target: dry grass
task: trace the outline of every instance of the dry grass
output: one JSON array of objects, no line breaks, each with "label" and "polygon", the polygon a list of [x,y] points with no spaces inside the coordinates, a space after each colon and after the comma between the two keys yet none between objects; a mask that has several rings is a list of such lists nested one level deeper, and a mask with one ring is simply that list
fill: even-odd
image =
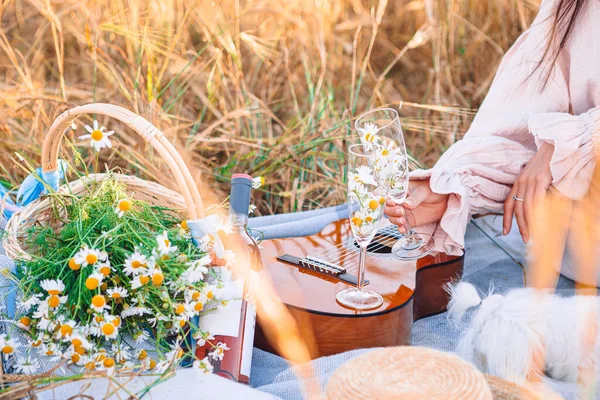
[{"label": "dry grass", "polygon": [[[17,151],[33,165],[39,165],[42,138],[55,117],[70,106],[97,101],[122,105],[151,120],[180,149],[204,185],[204,195],[221,194],[231,173],[238,170],[266,176],[268,184],[257,200],[261,213],[289,211],[343,202],[342,175],[345,143],[351,136],[352,117],[371,107],[404,103],[402,114],[412,155],[428,166],[465,131],[475,109],[484,97],[502,54],[528,25],[537,7],[538,0],[412,0],[371,2],[355,0],[216,0],[0,0],[0,178],[10,186],[18,185],[25,173],[15,165]],[[121,126],[101,118],[103,124],[117,131],[116,150],[102,153],[100,165],[119,166],[168,186],[172,183],[164,164]],[[87,162],[93,159],[87,145],[69,135]],[[73,158],[70,151],[62,152],[65,158]]]}]

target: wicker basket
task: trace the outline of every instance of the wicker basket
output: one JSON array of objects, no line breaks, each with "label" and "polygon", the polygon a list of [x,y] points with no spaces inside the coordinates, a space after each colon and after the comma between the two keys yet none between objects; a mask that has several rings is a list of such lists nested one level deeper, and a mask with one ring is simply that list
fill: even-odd
[{"label": "wicker basket", "polygon": [[[137,133],[156,150],[167,163],[179,187],[180,194],[158,184],[127,175],[110,174],[118,181],[134,192],[136,199],[143,200],[155,205],[160,205],[182,210],[186,210],[189,219],[195,219],[204,217],[202,201],[199,190],[181,156],[160,131],[145,119],[121,107],[108,104],[96,103],[73,108],[61,114],[52,125],[44,141],[42,151],[42,168],[44,172],[55,171],[58,167],[58,154],[65,131],[79,116],[86,114],[97,114],[114,118],[124,123]],[[31,203],[12,216],[6,227],[6,233],[3,244],[7,255],[12,258],[30,258],[23,244],[26,229],[36,224],[51,225],[55,228],[59,228],[56,221],[52,221],[52,205],[49,198],[42,198]],[[93,174],[68,184],[69,187],[63,186],[59,191],[67,191],[77,195],[83,195],[89,186],[85,180],[103,180],[106,174]]]}]

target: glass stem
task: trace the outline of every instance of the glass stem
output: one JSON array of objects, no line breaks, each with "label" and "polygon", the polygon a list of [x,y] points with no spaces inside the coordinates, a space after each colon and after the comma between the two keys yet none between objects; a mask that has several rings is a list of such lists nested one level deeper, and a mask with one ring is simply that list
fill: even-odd
[{"label": "glass stem", "polygon": [[357,288],[361,291],[364,285],[365,268],[367,252],[367,246],[366,244],[364,245],[360,245],[359,262],[359,267],[357,283]]}]

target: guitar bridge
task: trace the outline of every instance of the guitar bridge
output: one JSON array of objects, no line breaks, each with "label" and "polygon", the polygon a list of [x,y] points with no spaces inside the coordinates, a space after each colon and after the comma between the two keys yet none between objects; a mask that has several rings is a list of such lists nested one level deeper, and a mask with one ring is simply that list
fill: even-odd
[{"label": "guitar bridge", "polygon": [[346,272],[346,270],[339,266],[317,258],[311,256],[307,256],[302,260],[300,261],[301,265],[307,268],[320,272],[332,275],[337,276]]},{"label": "guitar bridge", "polygon": [[[276,258],[278,261],[293,265],[299,267],[299,268],[317,272],[327,276],[331,276],[343,282],[353,285],[357,285],[358,279],[356,275],[347,272],[344,268],[317,258],[308,256],[304,258],[300,258],[289,254],[285,254]],[[365,286],[369,284],[368,279],[363,282]]]}]

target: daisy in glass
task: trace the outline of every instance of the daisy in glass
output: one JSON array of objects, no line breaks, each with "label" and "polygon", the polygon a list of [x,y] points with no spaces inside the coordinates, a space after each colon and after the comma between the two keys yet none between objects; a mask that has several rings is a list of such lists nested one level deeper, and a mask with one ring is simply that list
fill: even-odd
[{"label": "daisy in glass", "polygon": [[99,260],[106,260],[105,256],[99,250],[91,248],[85,243],[82,248],[75,254],[74,258],[75,262],[83,267],[96,264]]},{"label": "daisy in glass", "polygon": [[104,296],[99,294],[94,296],[93,295],[90,306],[94,311],[101,313],[106,309],[108,309],[111,307],[108,307],[106,300]]},{"label": "daisy in glass", "polygon": [[38,371],[40,366],[38,361],[36,359],[30,360],[22,358],[19,358],[15,366],[15,369],[17,373],[24,374],[34,374]]},{"label": "daisy in glass", "polygon": [[90,133],[80,136],[79,139],[82,140],[91,139],[90,145],[98,152],[104,147],[111,148],[112,146],[109,137],[114,134],[114,131],[106,131],[106,128],[103,126],[100,127],[97,120],[93,120],[93,127],[88,126],[90,125],[85,125],[85,129]]},{"label": "daisy in glass", "polygon": [[104,276],[104,275],[98,272],[94,272],[86,278],[85,283],[86,288],[90,290],[96,290],[102,283]]},{"label": "daisy in glass", "polygon": [[132,200],[127,198],[126,198],[119,200],[115,208],[114,209],[119,218],[122,218],[124,214],[131,210],[132,204]]},{"label": "daisy in glass", "polygon": [[253,189],[257,189],[264,185],[265,181],[265,179],[261,176],[259,176],[252,179],[252,187]]},{"label": "daisy in glass", "polygon": [[128,297],[128,290],[122,287],[116,287],[107,290],[107,295],[111,298],[115,300],[119,299],[123,299],[127,297]]},{"label": "daisy in glass", "polygon": [[148,262],[145,256],[137,251],[136,250],[133,254],[126,258],[124,263],[125,267],[123,271],[124,271],[126,275],[131,276],[131,275],[135,276],[139,274],[147,272],[147,266]]},{"label": "daisy in glass", "polygon": [[167,255],[175,251],[177,251],[177,247],[171,245],[171,241],[169,240],[168,235],[166,231],[165,230],[162,234],[157,236],[156,239],[158,246],[158,250],[160,255],[163,256]]},{"label": "daisy in glass", "polygon": [[219,342],[213,349],[213,351],[208,354],[208,356],[213,358],[215,361],[224,359],[224,351],[229,350],[225,343],[221,342]]},{"label": "daisy in glass", "polygon": [[371,150],[375,144],[377,144],[379,139],[378,134],[379,130],[375,124],[371,123],[365,123],[363,127],[357,129],[360,135],[360,139],[362,144],[364,145],[367,150]]},{"label": "daisy in glass", "polygon": [[8,338],[6,334],[0,334],[0,351],[4,356],[8,356],[13,355],[15,350],[20,346],[18,342],[11,338]]},{"label": "daisy in glass", "polygon": [[210,362],[209,358],[205,357],[204,359],[200,360],[195,360],[193,364],[193,368],[198,368],[203,371],[207,374],[212,373],[214,368]]}]

